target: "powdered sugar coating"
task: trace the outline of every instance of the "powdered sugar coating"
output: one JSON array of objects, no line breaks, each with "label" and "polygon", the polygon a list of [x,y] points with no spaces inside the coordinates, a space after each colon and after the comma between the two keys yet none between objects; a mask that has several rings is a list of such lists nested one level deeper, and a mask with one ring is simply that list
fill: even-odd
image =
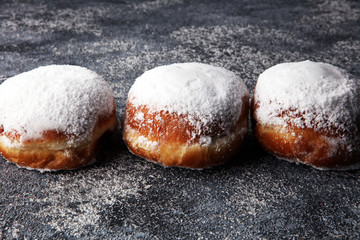
[{"label": "powdered sugar coating", "polygon": [[264,124],[287,126],[290,125],[301,128],[309,128],[318,131],[327,132],[344,140],[347,138],[354,140],[359,139],[360,105],[360,81],[343,70],[329,64],[309,61],[292,63],[282,63],[268,69],[262,73],[259,77],[254,95],[255,103],[257,107],[255,111],[256,118],[259,123]]},{"label": "powdered sugar coating", "polygon": [[242,98],[249,95],[247,88],[241,79],[233,73],[223,68],[213,66],[199,63],[178,63],[155,68],[146,72],[138,78],[130,89],[128,98],[135,107],[145,105],[153,111],[163,111],[180,115],[188,115],[190,123],[191,121],[197,130],[208,124],[215,121],[219,123],[221,128],[225,130],[234,125],[238,119],[241,111],[243,102]]},{"label": "powdered sugar coating", "polygon": [[91,137],[92,130],[95,125],[99,115],[108,116],[111,112],[114,106],[112,89],[98,74],[83,67],[67,65],[52,65],[40,67],[18,75],[8,79],[0,85],[0,127],[2,124],[5,133],[10,133],[15,131],[21,135],[20,143],[26,140],[41,138],[43,132],[49,130],[54,130],[66,134],[70,141],[74,136],[78,139],[85,140]]}]

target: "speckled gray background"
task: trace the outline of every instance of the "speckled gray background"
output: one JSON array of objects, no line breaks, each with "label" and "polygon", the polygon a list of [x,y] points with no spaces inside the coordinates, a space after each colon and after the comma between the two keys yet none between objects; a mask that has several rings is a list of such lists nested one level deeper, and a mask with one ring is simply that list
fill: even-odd
[{"label": "speckled gray background", "polygon": [[[281,161],[265,153],[258,147],[250,133],[242,153],[223,166],[201,171],[161,167],[134,156],[127,151],[119,130],[100,153],[96,164],[79,170],[42,173],[19,168],[0,157],[0,237],[4,239],[229,239],[321,238],[328,239],[360,238],[360,171],[337,172],[333,171],[319,171],[306,166]],[[95,0],[81,1],[6,1],[0,0],[0,82],[9,77],[42,65],[55,64],[71,64],[83,66],[98,72],[109,82],[114,90],[117,104],[118,118],[122,117],[127,93],[135,78],[145,71],[156,66],[178,62],[198,61],[224,67],[237,73],[252,91],[258,75],[267,68],[281,62],[310,59],[334,64],[360,77],[360,2],[355,0],[334,1],[326,0],[307,1],[263,0],[223,1],[219,0],[201,1],[172,0],[136,1]]]}]

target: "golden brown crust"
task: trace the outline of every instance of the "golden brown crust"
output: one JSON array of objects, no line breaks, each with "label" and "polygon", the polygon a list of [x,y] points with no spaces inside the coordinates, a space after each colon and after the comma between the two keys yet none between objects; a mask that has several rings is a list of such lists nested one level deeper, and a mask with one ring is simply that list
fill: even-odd
[{"label": "golden brown crust", "polygon": [[109,133],[115,131],[117,124],[115,105],[110,115],[105,117],[103,116],[99,117],[97,122],[93,130],[91,141],[87,140],[81,141],[76,144],[70,144],[70,139],[76,137],[74,136],[69,136],[57,131],[48,131],[44,132],[41,139],[32,140],[28,140],[21,144],[15,144],[20,140],[20,135],[15,132],[5,135],[0,131],[0,137],[4,137],[16,143],[8,145],[0,141],[0,153],[8,160],[17,164],[18,166],[43,170],[75,169],[90,164],[94,161],[94,155],[99,146]]},{"label": "golden brown crust", "polygon": [[255,127],[255,135],[260,144],[264,147],[264,149],[280,158],[303,163],[319,168],[326,169],[346,169],[347,165],[350,168],[359,161],[359,154],[355,151],[348,151],[345,145],[341,144],[340,139],[328,137],[318,133],[311,129],[301,129],[293,127],[289,128],[285,128],[277,126],[264,126],[258,123]]},{"label": "golden brown crust", "polygon": [[93,162],[92,153],[97,144],[93,144],[89,147],[86,147],[81,149],[77,148],[62,150],[33,149],[12,148],[8,148],[0,145],[0,151],[4,158],[16,164],[21,167],[25,167],[34,169],[45,170],[75,169],[89,164]]},{"label": "golden brown crust", "polygon": [[295,127],[289,124],[286,127],[282,126],[262,124],[256,121],[256,111],[259,106],[255,103],[252,107],[254,126],[254,134],[260,145],[268,152],[280,158],[291,161],[303,163],[321,169],[340,169],[345,170],[358,168],[360,155],[359,153],[359,149],[349,149],[347,145],[349,142],[345,141],[331,132],[327,132],[323,129],[316,131],[313,129]]},{"label": "golden brown crust", "polygon": [[[219,123],[211,123],[202,130],[206,136],[210,136],[214,140],[209,144],[200,144],[200,139],[202,136],[194,134],[195,130],[193,125],[189,121],[186,116],[173,115],[163,111],[157,112],[150,111],[146,106],[134,107],[128,100],[125,112],[123,124],[123,138],[128,147],[131,152],[148,160],[156,162],[165,166],[176,166],[192,168],[205,168],[222,164],[228,160],[236,154],[241,146],[247,131],[248,123],[248,98],[246,95],[243,99],[243,105],[238,122],[230,129],[227,132],[219,128]],[[135,116],[140,113],[143,117],[139,122]]]}]

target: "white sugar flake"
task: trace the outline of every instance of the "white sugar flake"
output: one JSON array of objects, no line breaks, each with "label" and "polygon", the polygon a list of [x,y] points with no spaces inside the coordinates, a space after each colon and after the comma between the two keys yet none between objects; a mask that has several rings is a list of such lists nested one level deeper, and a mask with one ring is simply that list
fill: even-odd
[{"label": "white sugar flake", "polygon": [[334,135],[342,136],[359,134],[359,130],[357,124],[359,121],[360,85],[360,81],[343,70],[329,64],[306,61],[295,63],[287,63],[279,64],[268,69],[260,75],[257,83],[254,98],[258,107],[255,113],[259,122],[265,124],[280,125],[285,126],[290,125],[301,128],[309,128],[321,131],[327,131]]},{"label": "white sugar flake", "polygon": [[8,79],[0,85],[0,127],[2,126],[5,133],[9,133],[15,131],[21,135],[20,142],[29,139],[33,139],[40,138],[43,132],[49,130],[54,130],[64,133],[69,136],[73,136],[87,138],[97,120],[98,115],[110,113],[113,105],[113,96],[112,91],[108,84],[98,75],[94,72],[82,67],[66,65],[51,65],[37,68],[28,72],[23,73]]},{"label": "white sugar flake", "polygon": [[233,73],[223,68],[211,66],[206,64],[196,63],[179,63],[155,68],[146,72],[138,78],[136,80],[129,92],[129,98],[132,104],[136,106],[147,105],[152,111],[165,111],[172,113],[188,115],[190,120],[196,128],[200,128],[204,126],[208,123],[218,121],[222,129],[227,129],[235,124],[240,114],[243,102],[242,98],[249,94],[247,89],[242,80]]}]

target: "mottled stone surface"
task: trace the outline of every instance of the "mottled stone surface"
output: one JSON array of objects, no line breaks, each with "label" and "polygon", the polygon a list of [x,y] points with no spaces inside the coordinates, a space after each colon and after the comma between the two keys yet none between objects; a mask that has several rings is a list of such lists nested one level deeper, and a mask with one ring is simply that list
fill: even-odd
[{"label": "mottled stone surface", "polygon": [[[201,171],[161,167],[132,155],[123,143],[120,129],[101,151],[96,164],[79,170],[42,173],[19,168],[0,157],[0,238],[39,239],[227,239],[322,238],[360,238],[360,171],[339,172],[318,170],[280,160],[263,152],[257,145],[250,132],[242,153],[223,166]],[[204,1],[169,0],[141,1],[84,1],[11,1],[2,0],[0,10],[0,82],[9,77],[42,65],[55,64],[73,64],[83,66],[98,72],[110,83],[115,92],[119,119],[123,114],[127,92],[137,76],[156,66],[178,62],[198,61],[224,67],[233,71],[241,77],[252,92],[258,75],[267,68],[281,62],[310,59],[334,64],[360,77],[360,2],[355,0],[334,1],[328,0],[288,1],[282,0]]]}]

